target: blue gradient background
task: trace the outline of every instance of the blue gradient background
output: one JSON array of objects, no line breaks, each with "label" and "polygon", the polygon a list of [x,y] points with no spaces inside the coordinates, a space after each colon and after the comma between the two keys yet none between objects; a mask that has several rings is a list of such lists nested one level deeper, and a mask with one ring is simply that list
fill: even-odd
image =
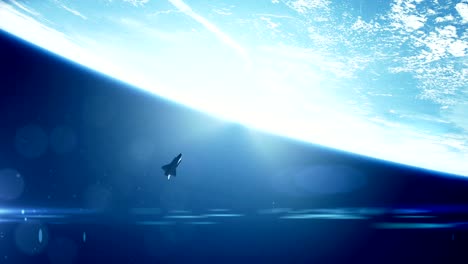
[{"label": "blue gradient background", "polygon": [[[0,117],[3,126],[0,132],[0,168],[9,168],[17,172],[0,173],[2,183],[20,188],[2,199],[0,214],[0,258],[7,263],[208,263],[324,263],[408,263],[431,261],[451,263],[466,258],[467,182],[461,178],[368,158],[258,132],[237,124],[220,120],[144,92],[55,56],[3,32],[0,36],[0,55],[2,59]],[[181,151],[184,155],[177,177],[168,181],[159,168]],[[45,141],[38,134],[47,135],[46,147],[39,143]],[[21,178],[23,185],[17,185],[16,177]]]}]

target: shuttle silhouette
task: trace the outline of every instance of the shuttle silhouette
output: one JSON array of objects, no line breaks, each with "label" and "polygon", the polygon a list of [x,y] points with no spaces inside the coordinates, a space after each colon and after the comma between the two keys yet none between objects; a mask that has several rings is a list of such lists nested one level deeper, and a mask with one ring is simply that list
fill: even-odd
[{"label": "shuttle silhouette", "polygon": [[175,157],[170,163],[165,165],[161,167],[164,171],[164,174],[167,176],[168,180],[169,180],[171,176],[176,176],[176,169],[180,163],[182,159],[182,155],[181,153]]}]

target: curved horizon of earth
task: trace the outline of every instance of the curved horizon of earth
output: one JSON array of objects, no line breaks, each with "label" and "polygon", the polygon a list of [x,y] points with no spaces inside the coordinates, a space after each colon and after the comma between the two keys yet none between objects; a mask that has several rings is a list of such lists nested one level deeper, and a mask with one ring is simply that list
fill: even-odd
[{"label": "curved horizon of earth", "polygon": [[151,93],[232,122],[274,134],[379,159],[462,176],[468,176],[468,0],[410,0],[376,1],[372,0],[337,1],[325,0],[283,0],[226,2],[222,1],[193,1],[109,0],[72,2],[64,0],[32,1],[9,0],[0,4],[0,29],[65,58]]}]

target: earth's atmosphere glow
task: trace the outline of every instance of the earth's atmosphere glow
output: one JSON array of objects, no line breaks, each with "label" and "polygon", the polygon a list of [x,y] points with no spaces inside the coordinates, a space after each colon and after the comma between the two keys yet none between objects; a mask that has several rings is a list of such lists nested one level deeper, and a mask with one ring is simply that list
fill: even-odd
[{"label": "earth's atmosphere glow", "polygon": [[64,0],[32,1],[10,0],[0,3],[0,28],[16,36],[75,62],[150,92],[227,120],[272,133],[372,157],[439,171],[468,176],[468,59],[468,0],[395,0],[386,2],[373,0],[338,1],[322,0],[225,1],[172,1],[131,0],[68,1]]}]

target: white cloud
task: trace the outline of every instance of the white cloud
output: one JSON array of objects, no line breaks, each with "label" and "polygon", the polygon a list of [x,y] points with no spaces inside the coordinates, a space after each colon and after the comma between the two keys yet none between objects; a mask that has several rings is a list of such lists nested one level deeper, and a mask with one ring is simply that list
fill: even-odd
[{"label": "white cloud", "polygon": [[457,41],[452,42],[448,48],[448,52],[452,55],[456,57],[463,57],[468,55],[468,43],[465,41],[459,40],[455,40]]},{"label": "white cloud", "polygon": [[459,14],[462,18],[463,19],[463,23],[468,23],[468,3],[460,2],[455,7],[455,8]]},{"label": "white cloud", "polygon": [[263,16],[259,18],[267,23],[267,27],[270,29],[275,30],[280,26],[280,23],[278,23],[272,22],[271,18],[267,17],[263,17]]},{"label": "white cloud", "polygon": [[226,15],[224,16],[232,15],[232,13],[229,9],[225,8],[220,8],[222,9],[213,9],[213,13],[214,12],[220,15]]},{"label": "white cloud", "polygon": [[292,18],[294,17],[285,15],[277,14],[262,13],[258,13],[254,15],[257,15],[255,16],[271,17],[283,19],[294,19]]},{"label": "white cloud", "polygon": [[357,30],[372,31],[375,29],[375,25],[372,24],[364,21],[361,17],[358,17],[355,23],[352,25],[351,29],[353,30]]},{"label": "white cloud", "polygon": [[83,15],[79,12],[66,6],[62,4],[63,5],[60,5],[63,9],[77,16],[82,18],[82,19],[86,20],[88,19],[87,17]]},{"label": "white cloud", "polygon": [[304,14],[317,9],[328,10],[329,10],[329,6],[332,2],[329,0],[296,0],[292,1],[289,1],[285,3],[299,13]]},{"label": "white cloud", "polygon": [[24,6],[26,5],[21,4],[18,2],[14,0],[10,0],[11,3],[22,10],[32,15],[36,16],[40,16],[40,14],[38,12],[31,8]]},{"label": "white cloud", "polygon": [[443,28],[438,28],[436,29],[439,33],[441,37],[446,38],[457,38],[457,30],[455,26],[450,25]]},{"label": "white cloud", "polygon": [[416,4],[413,4],[413,0],[406,0],[408,1],[400,0],[395,0],[391,7],[391,11],[387,17],[390,18],[392,26],[397,29],[404,28],[408,31],[413,31],[423,27],[425,22],[428,19],[421,14],[417,12]]},{"label": "white cloud", "polygon": [[[307,5],[308,1],[286,1],[289,7],[300,13],[311,13],[306,20],[298,22],[298,27],[308,26],[308,30],[310,41],[309,45],[322,57],[326,57],[328,62],[335,61],[332,66],[326,62],[319,67],[323,69],[333,69],[337,76],[347,78],[358,77],[371,71],[370,66],[383,65],[387,66],[374,68],[378,73],[387,74],[383,69],[388,70],[393,73],[407,72],[417,81],[412,94],[419,93],[418,98],[432,101],[442,105],[452,105],[468,99],[462,92],[468,82],[468,75],[464,74],[468,65],[463,65],[464,60],[453,59],[467,56],[468,36],[464,27],[455,18],[445,6],[445,4],[432,1],[410,0],[393,0],[389,11],[370,20],[365,20],[360,17],[355,18],[351,15],[343,15],[344,22],[334,22],[334,15],[330,13],[318,13],[322,17],[331,22],[324,24],[314,24],[319,5]],[[457,9],[463,9],[467,1],[457,5]],[[315,4],[322,1],[311,1]],[[454,2],[450,7],[455,8]]]},{"label": "white cloud", "polygon": [[424,17],[414,15],[405,16],[403,20],[407,28],[408,29],[415,30],[420,28],[423,27],[425,22],[426,22],[426,18]]},{"label": "white cloud", "polygon": [[451,15],[447,15],[443,17],[437,17],[435,20],[436,23],[440,23],[444,22],[453,21],[454,19],[455,18]]},{"label": "white cloud", "polygon": [[136,7],[138,7],[143,6],[149,2],[149,0],[123,0],[123,1],[131,4]]},{"label": "white cloud", "polygon": [[214,24],[205,18],[194,11],[193,11],[191,7],[181,0],[169,0],[169,2],[182,12],[189,16],[204,26],[208,30],[213,33],[224,43],[238,52],[245,61],[247,66],[250,67],[250,59],[247,53],[244,48],[227,34],[220,29]]},{"label": "white cloud", "polygon": [[430,16],[435,15],[438,13],[434,10],[429,8],[428,10],[427,8],[427,15]]},{"label": "white cloud", "polygon": [[134,32],[138,32],[142,34],[150,40],[152,40],[152,38],[156,38],[160,40],[168,41],[172,42],[183,41],[180,37],[181,33],[177,33],[175,32],[158,30],[158,29],[133,18],[123,17],[124,18],[116,19],[112,18],[113,22],[120,24],[128,28]]},{"label": "white cloud", "polygon": [[[427,10],[436,10],[440,13],[447,9],[437,2],[423,2],[419,3],[412,0],[395,0],[392,6],[392,11],[382,17],[394,27],[383,31],[391,34],[389,40],[395,43],[389,47],[398,48],[399,59],[394,59],[389,68],[391,72],[408,72],[418,81],[417,86],[420,90],[419,98],[432,101],[443,106],[456,104],[468,100],[462,93],[468,82],[468,75],[462,73],[465,67],[462,60],[451,60],[455,57],[464,57],[467,53],[468,40],[463,26],[456,22],[454,17],[450,14],[443,16],[428,16]],[[465,3],[460,3],[453,7],[464,9]],[[417,30],[426,24],[430,25],[424,30]],[[398,47],[400,43],[405,45],[405,51]],[[442,22],[450,25],[436,27]]]},{"label": "white cloud", "polygon": [[168,9],[170,10],[162,10],[156,11],[150,14],[150,16],[157,16],[163,14],[169,14],[181,12],[178,10]]}]

